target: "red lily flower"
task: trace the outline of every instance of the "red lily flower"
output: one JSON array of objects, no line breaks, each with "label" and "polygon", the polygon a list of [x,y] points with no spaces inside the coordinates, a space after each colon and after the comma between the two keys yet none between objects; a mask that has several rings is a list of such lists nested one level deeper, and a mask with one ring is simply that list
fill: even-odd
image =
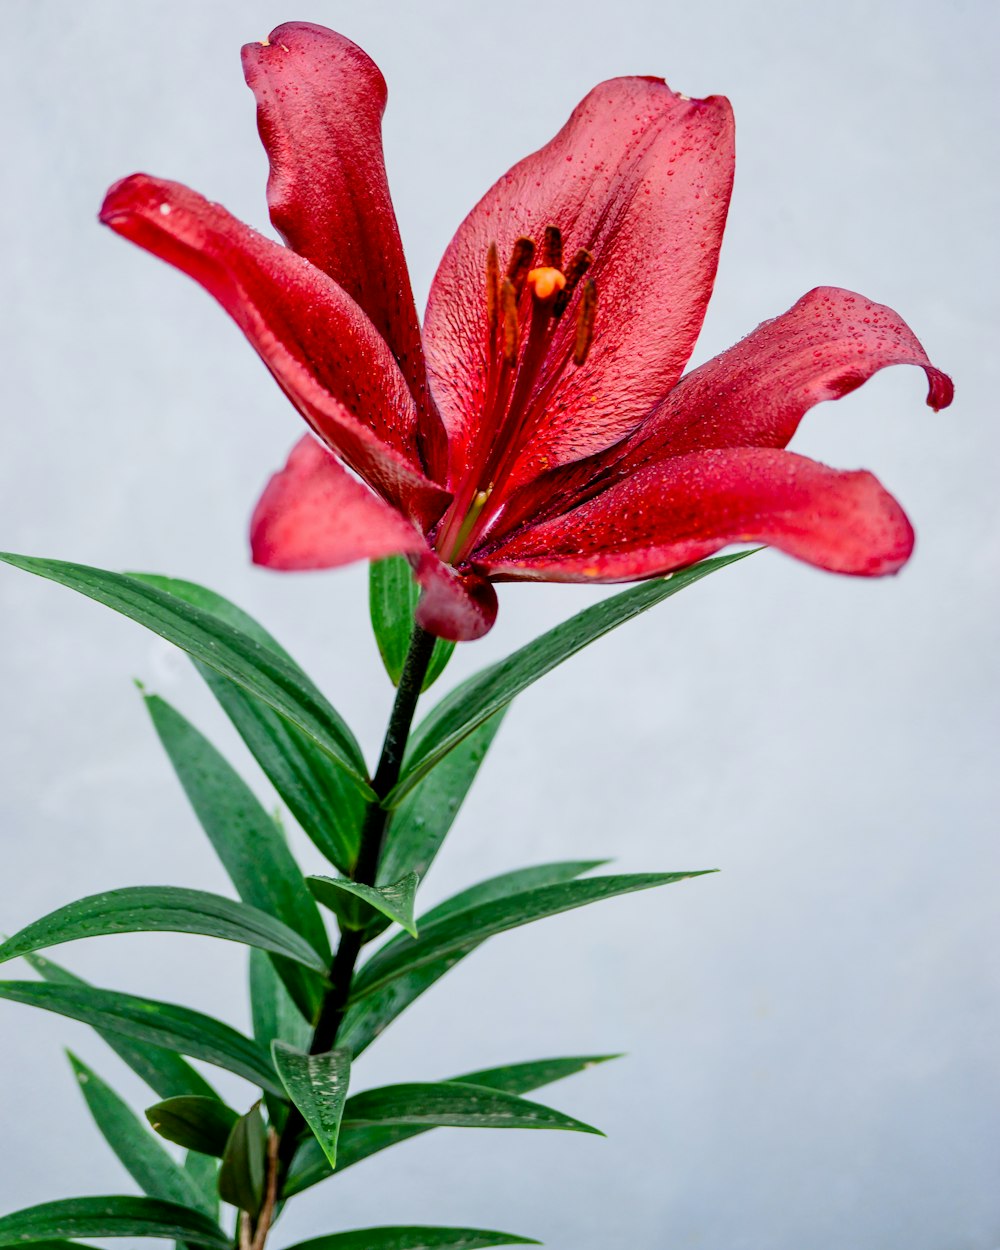
[{"label": "red lily flower", "polygon": [[895,312],[842,289],[817,289],[728,351],[682,378],[713,286],[733,173],[733,121],[725,98],[689,99],[655,78],[623,77],[597,85],[550,143],[509,170],[464,220],[437,270],[422,337],[385,175],[381,139],[386,86],[376,65],[348,39],[317,25],[290,22],[242,50],[245,76],[257,99],[259,129],[270,159],[268,199],[272,222],[289,246],[270,241],[182,185],[136,174],[110,188],[100,220],[201,282],[235,320],[311,429],[267,486],[252,519],[254,561],[280,570],[318,568],[401,553],[408,557],[422,586],[419,623],[446,638],[471,639],[488,631],[498,610],[493,580],[620,582],[662,575],[736,542],[764,542],[830,571],[870,576],[896,572],[912,552],[913,530],[899,505],[868,472],[840,472],[784,450],[809,406],[847,394],[887,364],[919,364],[929,377],[928,403],[937,410],[951,403],[952,387]]}]

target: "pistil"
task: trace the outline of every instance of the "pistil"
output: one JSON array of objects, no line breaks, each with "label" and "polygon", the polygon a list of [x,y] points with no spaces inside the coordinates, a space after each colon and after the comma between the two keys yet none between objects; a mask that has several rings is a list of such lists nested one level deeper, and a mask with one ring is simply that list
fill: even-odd
[{"label": "pistil", "polygon": [[[563,241],[558,227],[548,226],[539,249],[529,237],[517,239],[503,277],[495,243],[488,247],[485,270],[486,327],[486,372],[481,419],[465,476],[456,489],[454,500],[438,532],[435,547],[447,563],[458,564],[503,507],[504,486],[524,444],[541,417],[562,371],[571,358],[578,367],[584,363],[594,338],[597,298],[595,282],[584,277],[592,262],[591,254],[582,248],[563,269]],[[555,328],[567,310],[578,286],[582,286],[571,350],[552,369],[542,388],[537,387],[550,353]]]}]

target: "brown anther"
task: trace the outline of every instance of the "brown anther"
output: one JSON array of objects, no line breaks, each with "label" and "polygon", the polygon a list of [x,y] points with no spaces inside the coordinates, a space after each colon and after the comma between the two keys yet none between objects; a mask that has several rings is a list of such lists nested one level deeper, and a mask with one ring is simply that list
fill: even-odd
[{"label": "brown anther", "polygon": [[561,232],[558,227],[550,225],[545,228],[543,240],[542,256],[544,265],[559,270],[563,270],[563,246]]},{"label": "brown anther", "polygon": [[505,278],[501,287],[501,307],[503,318],[502,345],[503,357],[508,365],[513,366],[517,363],[519,340],[519,326],[517,306],[518,302],[517,292],[511,278]]},{"label": "brown anther", "polygon": [[583,283],[580,307],[577,321],[573,357],[574,364],[579,367],[584,364],[593,341],[597,306],[597,292],[595,283],[590,278]]},{"label": "brown anther", "polygon": [[592,254],[585,249],[580,249],[574,256],[565,272],[566,284],[555,300],[553,308],[553,315],[557,320],[565,312],[574,291],[580,280],[590,267],[593,261]]},{"label": "brown anther", "polygon": [[536,248],[534,241],[528,237],[522,236],[515,241],[507,271],[507,278],[512,284],[516,298],[520,298],[528,273],[532,266]]},{"label": "brown anther", "polygon": [[496,244],[491,242],[488,250],[486,264],[486,303],[490,339],[492,343],[498,322],[498,313],[500,298],[500,281],[498,255]]}]

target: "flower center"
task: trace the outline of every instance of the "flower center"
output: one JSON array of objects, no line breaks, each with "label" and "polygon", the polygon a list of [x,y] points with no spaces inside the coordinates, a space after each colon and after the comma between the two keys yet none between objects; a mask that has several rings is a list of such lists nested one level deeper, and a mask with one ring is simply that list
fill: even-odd
[{"label": "flower center", "polygon": [[[589,252],[581,248],[564,267],[562,235],[556,226],[548,226],[540,247],[529,237],[521,237],[515,243],[506,269],[501,273],[497,246],[489,245],[485,268],[486,329],[486,372],[482,412],[466,471],[439,529],[435,545],[443,559],[458,564],[490,526],[503,506],[508,479],[520,452],[537,429],[561,377],[571,360],[577,368],[585,362],[593,339],[597,304],[596,284],[585,276],[593,260]],[[571,333],[556,334],[570,306],[574,304],[575,330]]]},{"label": "flower center", "polygon": [[556,293],[565,289],[567,280],[565,274],[559,269],[549,266],[543,266],[529,271],[527,275],[527,282],[535,298],[543,302],[551,299]]}]

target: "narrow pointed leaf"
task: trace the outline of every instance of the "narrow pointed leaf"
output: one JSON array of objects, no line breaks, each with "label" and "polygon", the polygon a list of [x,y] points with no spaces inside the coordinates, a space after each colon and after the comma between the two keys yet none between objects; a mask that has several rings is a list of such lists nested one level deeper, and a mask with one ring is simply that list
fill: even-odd
[{"label": "narrow pointed leaf", "polygon": [[219,1197],[217,1185],[218,1162],[215,1158],[189,1149],[185,1155],[183,1167],[185,1172],[199,1196],[198,1207],[213,1218],[217,1218],[219,1210]]},{"label": "narrow pointed leaf", "polygon": [[455,913],[420,921],[420,936],[416,939],[400,936],[381,949],[365,964],[356,980],[351,998],[356,1002],[402,975],[455,953],[468,952],[487,938],[546,917],[619,895],[674,883],[704,874],[700,872],[678,872],[608,876],[543,886],[511,896],[491,900]]},{"label": "narrow pointed leaf", "polygon": [[133,619],[241,685],[298,726],[351,777],[367,798],[371,797],[364,775],[364,761],[357,743],[341,718],[303,674],[283,659],[209,613],[139,579],[78,564],[0,552],[0,560],[74,590]]},{"label": "narrow pointed leaf", "polygon": [[336,914],[344,929],[365,930],[373,918],[373,912],[378,913],[401,926],[406,931],[416,938],[417,930],[413,914],[417,887],[419,879],[415,872],[410,872],[400,880],[391,884],[375,887],[344,879],[316,876],[307,877],[307,884],[316,899]]},{"label": "narrow pointed leaf", "polygon": [[[340,1042],[358,1055],[411,1003],[429,988],[475,947],[458,950],[396,978],[349,1007],[339,1033]],[[427,924],[493,899],[505,897],[545,885],[568,881],[601,865],[603,861],[571,861],[528,867],[491,878],[465,890],[438,905],[421,918],[420,925]],[[379,951],[380,955],[394,946],[391,941]]]},{"label": "narrow pointed leaf", "polygon": [[254,1038],[269,1054],[272,1041],[280,1039],[299,1049],[307,1048],[312,1031],[310,1024],[304,1020],[275,971],[272,963],[262,951],[254,949],[250,951],[249,971],[250,999]]},{"label": "narrow pointed leaf", "polygon": [[[251,950],[249,969],[250,1004],[254,1038],[270,1054],[272,1042],[281,1040],[300,1050],[309,1050],[313,1029],[295,1005],[267,956],[259,950]],[[269,1123],[280,1131],[284,1128],[290,1104],[286,1096],[264,1093]]]},{"label": "narrow pointed leaf", "polygon": [[[343,872],[350,872],[356,859],[365,804],[363,794],[338,765],[303,731],[249,691],[196,659],[195,666],[299,825],[326,858]],[[138,579],[207,612],[272,651],[302,674],[292,658],[258,622],[222,596],[194,583],[147,574],[131,574]]]},{"label": "narrow pointed leaf", "polygon": [[141,1042],[148,1042],[221,1067],[243,1077],[262,1088],[281,1093],[280,1086],[268,1056],[252,1041],[229,1026],[206,1015],[175,1005],[94,987],[6,981],[0,983],[0,998],[52,1011],[100,1028],[124,1034]]},{"label": "narrow pointed leaf", "polygon": [[610,860],[588,860],[584,861],[555,861],[507,871],[476,883],[443,900],[423,915],[420,923],[429,924],[496,900],[510,898],[546,886],[570,882],[608,864]]},{"label": "narrow pointed leaf", "polygon": [[106,1141],[138,1186],[146,1195],[198,1209],[210,1217],[214,1212],[204,1204],[203,1196],[187,1174],[149,1131],[147,1127],[131,1109],[97,1074],[70,1052],[69,1058],[89,1110]]},{"label": "narrow pointed leaf", "polygon": [[[331,951],[322,919],[296,862],[279,828],[240,776],[208,740],[177,711],[157,696],[148,696],[146,702],[158,734],[197,817],[243,901],[273,915],[298,932],[328,963]],[[306,1019],[311,1019],[323,996],[322,979],[278,956],[275,966]]]},{"label": "narrow pointed leaf", "polygon": [[288,1250],[485,1250],[489,1247],[518,1244],[542,1244],[537,1241],[502,1232],[475,1229],[420,1226],[391,1226],[348,1231],[316,1238],[295,1244]]},{"label": "narrow pointed leaf", "polygon": [[163,1100],[145,1109],[145,1116],[152,1128],[163,1138],[205,1156],[221,1157],[234,1127],[239,1118],[239,1114],[219,1099],[183,1096]]},{"label": "narrow pointed leaf", "polygon": [[[369,607],[373,629],[380,654],[391,682],[398,687],[414,625],[414,613],[420,592],[406,557],[392,556],[371,563],[369,578]],[[422,688],[426,691],[442,672],[453,652],[455,644],[438,638],[434,647]]]},{"label": "narrow pointed leaf", "polygon": [[267,1134],[259,1108],[255,1106],[243,1116],[239,1117],[233,1128],[223,1154],[218,1176],[219,1193],[223,1200],[255,1217],[261,1209],[265,1188]]},{"label": "narrow pointed leaf", "polygon": [[336,1165],[337,1142],[344,1110],[350,1076],[351,1056],[349,1051],[340,1048],[321,1054],[306,1054],[278,1041],[273,1044],[272,1053],[274,1064],[288,1093],[312,1131],[333,1170]]},{"label": "narrow pointed leaf", "polygon": [[[185,1095],[218,1098],[211,1085],[184,1059],[174,1051],[140,1041],[116,1032],[94,1025],[95,1032],[150,1088],[162,1098]],[[28,954],[24,958],[34,970],[51,983],[81,987],[86,987],[90,984],[43,956]]]},{"label": "narrow pointed leaf", "polygon": [[591,606],[502,660],[471,677],[446,696],[418,726],[412,738],[400,782],[384,802],[387,807],[395,807],[414,785],[475,729],[541,677],[602,636],[705,577],[751,554],[744,551],[707,560],[664,578],[651,579]]},{"label": "narrow pointed leaf", "polygon": [[199,1212],[187,1209],[177,1204],[146,1197],[120,1196],[96,1196],[47,1202],[0,1218],[0,1246],[18,1245],[55,1239],[86,1237],[108,1238],[129,1237],[172,1238],[217,1250],[231,1250],[231,1241],[213,1221]]},{"label": "narrow pointed leaf", "polygon": [[72,903],[31,924],[0,945],[0,963],[20,955],[83,938],[122,933],[147,932],[172,932],[205,935],[241,943],[282,955],[324,974],[328,963],[297,932],[262,910],[206,892],[174,887],[129,887],[90,896]]},{"label": "narrow pointed leaf", "polygon": [[[467,1083],[517,1094],[523,1094],[619,1056],[600,1055],[569,1058],[541,1060],[474,1072],[452,1078],[453,1082]],[[342,1126],[338,1147],[337,1173],[379,1151],[432,1130],[427,1126],[397,1125]],[[286,1199],[331,1176],[331,1168],[314,1139],[306,1139],[296,1153],[283,1190]]]},{"label": "narrow pointed leaf", "polygon": [[378,883],[393,882],[408,871],[414,871],[423,879],[450,829],[498,731],[506,711],[502,709],[471,733],[414,786],[391,815],[379,866]]},{"label": "narrow pointed leaf", "polygon": [[343,1111],[344,1125],[388,1124],[425,1127],[459,1127],[557,1129],[602,1135],[599,1130],[553,1109],[504,1091],[462,1082],[424,1082],[392,1085],[366,1091],[348,1099]]}]

